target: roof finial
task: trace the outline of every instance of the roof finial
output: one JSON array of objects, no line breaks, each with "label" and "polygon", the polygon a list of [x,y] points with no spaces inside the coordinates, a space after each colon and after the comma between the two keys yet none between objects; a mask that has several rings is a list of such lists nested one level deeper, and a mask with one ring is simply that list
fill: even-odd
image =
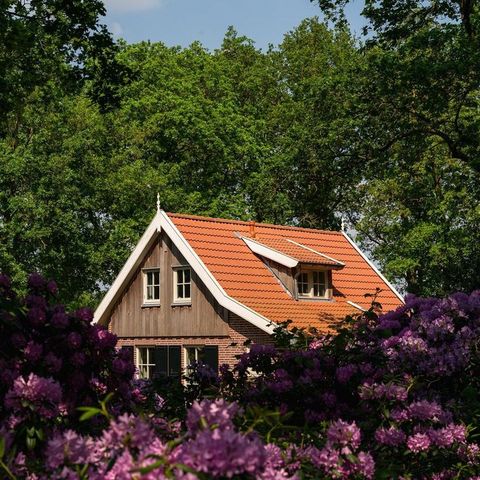
[{"label": "roof finial", "polygon": [[341,220],[341,231],[344,232],[346,231],[346,223],[344,218],[342,215]]},{"label": "roof finial", "polygon": [[157,193],[157,200],[156,204],[157,208],[157,212],[159,212],[161,207],[160,206],[160,195],[158,191]]}]

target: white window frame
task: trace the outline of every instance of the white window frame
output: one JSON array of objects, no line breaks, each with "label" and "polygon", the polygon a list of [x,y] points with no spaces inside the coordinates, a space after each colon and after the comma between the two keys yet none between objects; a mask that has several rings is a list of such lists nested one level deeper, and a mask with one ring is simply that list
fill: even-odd
[{"label": "white window frame", "polygon": [[205,347],[205,345],[200,345],[196,344],[194,345],[185,345],[183,346],[184,352],[184,370],[188,369],[189,366],[188,349],[192,348],[196,349],[196,356],[197,358],[193,361],[198,362],[198,349],[201,349]]},{"label": "white window frame", "polygon": [[[190,305],[192,300],[192,270],[190,266],[174,266],[173,269],[173,304],[183,304]],[[185,285],[189,285],[190,289],[190,297],[178,297],[178,272],[182,271],[183,272],[188,270],[190,274],[189,278],[190,278],[188,283],[184,281],[180,284],[183,285],[183,291],[185,295]]]},{"label": "white window frame", "polygon": [[[153,267],[151,268],[146,268],[142,269],[143,295],[143,305],[152,305],[156,306],[160,305],[161,291],[161,273],[159,267]],[[158,287],[158,298],[149,299],[147,298],[148,286],[148,274],[153,272],[158,272],[158,285],[155,283],[151,285],[154,289],[157,285]]]},{"label": "white window frame", "polygon": [[[152,371],[155,367],[155,358],[150,358],[150,355],[153,354],[155,346],[148,346],[145,345],[141,346],[136,346],[135,359],[135,363],[137,370],[137,374],[139,378],[144,378],[148,379],[152,378]],[[147,363],[141,363],[141,355],[140,351],[145,348],[147,351]],[[142,368],[145,368],[146,366],[147,376],[142,375]]]},{"label": "white window frame", "polygon": [[[295,279],[298,298],[305,299],[329,299],[329,284],[328,271],[324,270],[316,270],[318,269],[306,270],[304,269],[297,273]],[[300,293],[298,287],[298,280],[300,275],[307,274],[308,284],[308,294]],[[325,285],[325,292],[323,296],[318,295],[314,295],[315,285]],[[323,275],[324,282],[314,282],[314,274],[318,274]]]}]

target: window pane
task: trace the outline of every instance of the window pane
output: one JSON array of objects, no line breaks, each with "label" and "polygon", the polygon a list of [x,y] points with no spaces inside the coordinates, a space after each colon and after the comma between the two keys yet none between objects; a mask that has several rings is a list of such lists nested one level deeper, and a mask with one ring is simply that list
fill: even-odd
[{"label": "window pane", "polygon": [[153,289],[152,291],[153,287],[151,286],[147,286],[147,300],[149,300],[153,299]]},{"label": "window pane", "polygon": [[186,283],[190,283],[190,269],[185,269],[184,272],[184,282]]},{"label": "window pane", "polygon": [[144,364],[148,363],[148,349],[146,348],[140,348],[139,351],[139,364]]},{"label": "window pane", "polygon": [[190,284],[185,284],[184,289],[184,298],[190,298],[191,294],[190,296]]},{"label": "window pane", "polygon": [[160,292],[159,287],[158,285],[154,287],[154,299],[158,300],[160,297]]},{"label": "window pane", "polygon": [[177,270],[177,283],[183,283],[183,270]]},{"label": "window pane", "polygon": [[298,275],[297,279],[298,291],[300,295],[308,295],[309,291],[308,280],[308,274],[306,273],[302,273]]},{"label": "window pane", "polygon": [[183,285],[179,284],[177,286],[177,298],[184,298],[183,293]]},{"label": "window pane", "polygon": [[159,275],[159,271],[155,271],[157,272],[153,272],[153,280],[155,285],[159,285],[160,281]]}]

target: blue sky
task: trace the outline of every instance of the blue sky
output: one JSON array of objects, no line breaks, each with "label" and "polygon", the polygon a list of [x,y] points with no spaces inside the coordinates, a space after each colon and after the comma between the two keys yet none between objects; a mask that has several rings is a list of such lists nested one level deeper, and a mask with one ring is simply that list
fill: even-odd
[{"label": "blue sky", "polygon": [[[105,21],[116,37],[120,37],[131,43],[143,40],[161,41],[170,46],[176,45],[187,46],[196,40],[201,41],[207,48],[212,49],[219,47],[228,26],[233,25],[239,33],[254,39],[258,48],[265,48],[271,43],[275,45],[281,42],[283,35],[299,24],[302,19],[320,14],[319,8],[308,0],[105,0],[107,11]],[[353,30],[359,35],[362,23],[359,12],[361,8],[361,0],[356,0],[350,7],[347,14]]]}]

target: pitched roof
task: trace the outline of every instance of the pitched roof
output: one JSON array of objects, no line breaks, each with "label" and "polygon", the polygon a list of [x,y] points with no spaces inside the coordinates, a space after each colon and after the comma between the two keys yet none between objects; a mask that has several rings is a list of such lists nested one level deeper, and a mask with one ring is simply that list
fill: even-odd
[{"label": "pitched roof", "polygon": [[262,316],[276,323],[292,319],[294,325],[300,327],[314,326],[321,330],[328,329],[329,324],[356,310],[351,303],[368,309],[371,300],[363,295],[375,293],[376,288],[382,289],[377,298],[385,310],[394,309],[402,303],[402,298],[352,241],[342,232],[326,231],[304,228],[255,223],[254,228],[254,240],[304,262],[317,263],[321,257],[339,267],[344,265],[343,269],[333,271],[333,283],[334,289],[332,301],[297,301],[288,294],[265,264],[247,245],[241,237],[252,238],[252,222],[218,219],[170,213],[168,217],[227,295]]}]

